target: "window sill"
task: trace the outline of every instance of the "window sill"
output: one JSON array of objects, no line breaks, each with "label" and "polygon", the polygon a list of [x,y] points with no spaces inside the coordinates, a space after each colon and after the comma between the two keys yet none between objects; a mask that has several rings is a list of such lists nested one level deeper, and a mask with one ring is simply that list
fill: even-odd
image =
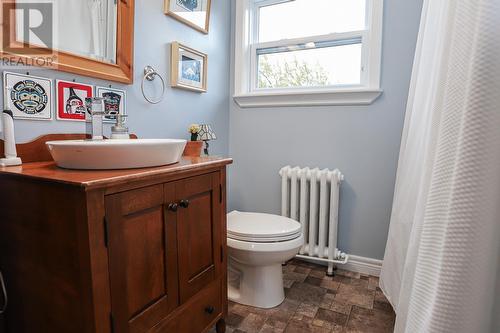
[{"label": "window sill", "polygon": [[238,94],[233,97],[236,103],[242,108],[277,107],[321,106],[344,105],[367,105],[371,104],[381,95],[383,91],[379,89],[364,89],[326,90],[305,91],[269,92],[258,92],[243,94]]}]

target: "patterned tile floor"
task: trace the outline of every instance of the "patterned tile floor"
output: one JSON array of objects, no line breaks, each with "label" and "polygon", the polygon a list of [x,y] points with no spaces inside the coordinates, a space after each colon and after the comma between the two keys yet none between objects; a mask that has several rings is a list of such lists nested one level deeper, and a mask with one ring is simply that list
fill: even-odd
[{"label": "patterned tile floor", "polygon": [[260,309],[229,302],[229,315],[227,319],[227,333],[300,333],[367,332],[371,333],[392,332],[395,319],[395,315],[390,305],[378,287],[378,278],[337,269],[335,277],[328,277],[324,267],[292,259],[287,265],[283,267],[286,299],[280,306],[272,309]]}]

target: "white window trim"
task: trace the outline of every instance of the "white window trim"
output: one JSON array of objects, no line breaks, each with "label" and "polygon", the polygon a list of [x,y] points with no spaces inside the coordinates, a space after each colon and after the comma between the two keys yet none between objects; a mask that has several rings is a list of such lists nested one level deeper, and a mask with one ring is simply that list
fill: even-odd
[{"label": "white window trim", "polygon": [[[362,55],[364,68],[362,75],[362,85],[350,86],[273,89],[262,89],[252,90],[253,85],[251,72],[256,65],[252,54],[255,50],[256,45],[252,45],[253,37],[256,29],[253,16],[255,12],[255,0],[236,0],[235,35],[234,84],[234,100],[242,108],[253,107],[304,106],[339,105],[367,105],[373,103],[381,94],[380,84],[382,41],[383,11],[383,0],[367,0],[367,30],[362,32],[363,44],[367,46],[363,48]],[[327,35],[318,38],[328,40],[349,36],[353,32]],[[297,39],[284,41],[283,44],[293,42],[305,42],[308,38]],[[284,0],[268,0],[261,2],[267,4],[284,2]],[[260,48],[267,43],[259,43]],[[274,41],[271,45],[277,45]]]}]

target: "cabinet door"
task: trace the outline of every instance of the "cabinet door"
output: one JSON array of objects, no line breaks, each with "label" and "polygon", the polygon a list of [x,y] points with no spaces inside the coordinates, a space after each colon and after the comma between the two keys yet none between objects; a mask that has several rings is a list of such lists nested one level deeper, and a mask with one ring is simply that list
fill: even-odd
[{"label": "cabinet door", "polygon": [[179,290],[181,304],[219,277],[221,273],[222,244],[221,239],[221,208],[220,177],[219,172],[209,174],[194,177],[171,183],[165,185],[165,196],[168,204],[174,203],[178,205],[177,210],[169,210],[167,220],[177,220],[179,276]]},{"label": "cabinet door", "polygon": [[106,218],[108,237],[109,266],[112,307],[112,318],[115,332],[143,332],[151,328],[176,307],[178,303],[177,270],[177,250],[175,221],[167,221],[165,213],[163,185],[155,185],[106,197]]}]

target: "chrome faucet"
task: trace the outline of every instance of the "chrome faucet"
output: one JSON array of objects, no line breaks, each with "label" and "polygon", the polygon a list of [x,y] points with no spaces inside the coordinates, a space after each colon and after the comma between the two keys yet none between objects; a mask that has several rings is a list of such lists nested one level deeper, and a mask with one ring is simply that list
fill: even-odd
[{"label": "chrome faucet", "polygon": [[90,98],[85,98],[85,102],[87,111],[91,118],[91,140],[104,140],[103,133],[103,118],[105,114],[104,107],[104,98],[100,97],[94,97]]}]

